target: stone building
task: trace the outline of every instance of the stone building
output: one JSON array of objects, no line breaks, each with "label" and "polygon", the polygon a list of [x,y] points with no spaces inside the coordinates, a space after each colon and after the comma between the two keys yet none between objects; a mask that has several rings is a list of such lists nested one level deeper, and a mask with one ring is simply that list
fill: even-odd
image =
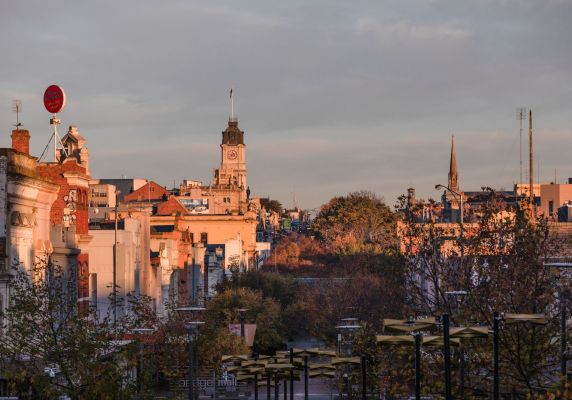
[{"label": "stone building", "polygon": [[[38,159],[29,155],[29,131],[22,129],[17,129],[12,132],[12,148],[6,148],[0,149],[0,317],[10,300],[9,282],[12,275],[12,267],[18,267],[31,274],[35,267],[42,267],[54,250],[51,235],[50,208],[58,196],[59,187],[55,183],[38,173]],[[0,331],[6,321],[0,321]]]},{"label": "stone building", "polygon": [[89,216],[89,154],[85,145],[85,141],[75,126],[70,126],[67,134],[62,139],[63,146],[55,162],[42,162],[37,165],[37,171],[40,176],[59,186],[57,196],[50,209],[51,238],[53,247],[51,258],[53,264],[63,269],[72,279],[77,280],[77,294],[80,310],[86,312],[89,306],[89,256],[86,250],[91,240],[88,230]]}]

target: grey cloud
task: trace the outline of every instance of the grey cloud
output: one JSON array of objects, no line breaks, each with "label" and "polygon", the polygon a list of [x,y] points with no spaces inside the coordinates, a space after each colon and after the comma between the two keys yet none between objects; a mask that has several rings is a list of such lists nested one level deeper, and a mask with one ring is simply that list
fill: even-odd
[{"label": "grey cloud", "polygon": [[247,134],[249,179],[254,193],[272,195],[290,204],[293,190],[301,204],[314,208],[332,196],[352,190],[371,189],[383,194],[389,203],[410,184],[417,186],[421,195],[434,195],[433,185],[446,179],[450,133],[457,133],[462,185],[470,189],[486,184],[509,187],[518,177],[518,163],[516,107],[531,106],[536,111],[541,171],[568,169],[563,143],[570,132],[569,110],[572,98],[572,56],[568,43],[572,33],[572,3],[567,1],[501,0],[470,1],[436,0],[347,2],[330,0],[275,2],[264,1],[175,1],[127,0],[119,2],[28,1],[3,3],[0,18],[0,53],[0,118],[4,127],[4,146],[9,144],[12,98],[24,99],[24,122],[33,134],[32,151],[40,153],[49,135],[48,117],[40,101],[45,86],[60,82],[68,92],[69,104],[61,116],[64,124],[77,124],[90,145],[94,175],[103,176],[137,175],[157,180],[166,185],[184,177],[208,180],[218,161],[218,143],[228,115],[228,89],[234,85],[240,124]]}]

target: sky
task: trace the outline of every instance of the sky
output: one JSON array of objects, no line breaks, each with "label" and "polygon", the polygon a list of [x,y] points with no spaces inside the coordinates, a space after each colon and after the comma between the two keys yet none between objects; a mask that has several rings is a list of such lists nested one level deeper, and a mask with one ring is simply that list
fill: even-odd
[{"label": "sky", "polygon": [[[273,197],[289,207],[316,208],[333,197],[365,189],[383,197],[390,206],[409,187],[416,188],[418,197],[439,197],[433,186],[447,183],[451,135],[455,135],[461,190],[478,190],[482,185],[507,190],[520,180],[518,107],[533,109],[535,180],[565,182],[572,174],[570,156],[572,132],[572,0],[380,0],[196,1],[192,0],[4,1],[0,3],[0,147],[9,147],[15,117],[11,101],[21,98],[23,105],[21,120],[32,135],[31,152],[40,156],[51,135],[50,116],[42,104],[44,89],[59,83],[67,93],[67,106],[59,115],[64,133],[69,125],[77,125],[90,151],[90,167],[94,178],[138,177],[151,179],[169,187],[185,178],[209,182],[220,161],[220,140],[230,112],[229,89],[234,88],[235,108],[247,147],[248,182],[253,195]],[[527,129],[523,136],[523,163],[527,170]]]}]

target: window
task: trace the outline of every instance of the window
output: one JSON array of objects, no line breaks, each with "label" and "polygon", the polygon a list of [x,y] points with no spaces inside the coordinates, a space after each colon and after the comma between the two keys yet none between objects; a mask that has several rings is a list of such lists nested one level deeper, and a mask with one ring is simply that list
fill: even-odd
[{"label": "window", "polygon": [[200,240],[205,246],[208,242],[208,233],[204,232],[201,233],[201,238]]},{"label": "window", "polygon": [[548,205],[549,211],[549,215],[553,215],[554,211],[554,202],[551,200],[550,200]]}]

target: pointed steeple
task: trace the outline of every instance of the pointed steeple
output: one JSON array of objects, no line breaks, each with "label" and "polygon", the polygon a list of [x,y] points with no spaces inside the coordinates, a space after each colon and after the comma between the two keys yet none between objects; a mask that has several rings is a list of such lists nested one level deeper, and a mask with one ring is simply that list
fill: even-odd
[{"label": "pointed steeple", "polygon": [[452,137],[451,151],[450,162],[450,166],[448,178],[448,187],[452,190],[458,192],[459,190],[458,179],[458,175],[456,159],[456,153],[455,149],[454,134]]}]

